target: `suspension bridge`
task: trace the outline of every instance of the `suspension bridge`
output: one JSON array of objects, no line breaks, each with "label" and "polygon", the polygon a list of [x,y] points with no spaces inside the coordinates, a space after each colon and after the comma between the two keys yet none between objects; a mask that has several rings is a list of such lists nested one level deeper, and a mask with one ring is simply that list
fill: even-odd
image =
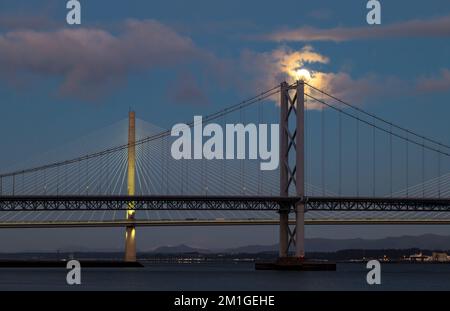
[{"label": "suspension bridge", "polygon": [[[125,244],[125,261],[136,261],[136,227],[149,226],[279,225],[279,257],[288,257],[295,248],[295,258],[304,258],[304,225],[433,224],[450,224],[450,175],[447,170],[450,146],[395,124],[336,97],[304,81],[298,81],[291,84],[283,83],[256,96],[203,118],[203,123],[237,121],[245,125],[250,122],[261,124],[279,123],[279,168],[272,171],[260,171],[260,160],[205,160],[176,160],[171,157],[170,148],[173,141],[170,130],[165,130],[136,118],[134,112],[129,113],[126,141],[98,150],[101,140],[94,139],[97,150],[45,163],[16,168],[0,174],[0,228],[124,227],[126,231]],[[123,138],[126,131],[123,127],[119,135]]]}]

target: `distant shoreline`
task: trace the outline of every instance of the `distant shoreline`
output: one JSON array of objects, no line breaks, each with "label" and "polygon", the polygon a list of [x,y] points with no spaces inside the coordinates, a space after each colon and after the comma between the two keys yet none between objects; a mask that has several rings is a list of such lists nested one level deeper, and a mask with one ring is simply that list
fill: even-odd
[{"label": "distant shoreline", "polygon": [[[371,259],[376,259],[382,262],[389,263],[450,263],[450,261],[446,262],[430,261],[414,261],[408,260],[409,257],[420,253],[426,256],[430,256],[435,252],[449,253],[449,250],[432,250],[412,248],[410,249],[372,249],[368,250],[362,249],[353,249],[341,250],[334,252],[307,252],[307,258],[320,261],[332,261],[342,263],[363,263]],[[142,252],[138,253],[138,260],[144,263],[175,263],[232,262],[254,262],[260,260],[275,260],[278,256],[277,252],[269,251],[271,252],[241,253],[233,253],[229,252],[217,253],[185,252],[158,253],[152,252]],[[82,260],[110,260],[119,261],[123,260],[123,252],[25,252],[21,253],[0,253],[0,261],[28,260],[41,261],[61,261],[73,259]]]}]

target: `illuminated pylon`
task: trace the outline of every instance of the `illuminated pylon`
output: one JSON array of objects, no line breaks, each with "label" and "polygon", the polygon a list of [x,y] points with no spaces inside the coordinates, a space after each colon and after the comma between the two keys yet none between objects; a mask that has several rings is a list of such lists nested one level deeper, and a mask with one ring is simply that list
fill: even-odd
[{"label": "illuminated pylon", "polygon": [[[135,195],[135,112],[131,111],[129,113],[128,143],[128,152],[127,181],[128,195],[132,196]],[[135,228],[134,224],[126,227],[125,250],[125,261],[131,262],[136,261],[136,249],[135,232]],[[134,204],[135,204],[132,200],[128,205],[126,217],[127,221],[133,221],[135,217],[135,213]]]}]

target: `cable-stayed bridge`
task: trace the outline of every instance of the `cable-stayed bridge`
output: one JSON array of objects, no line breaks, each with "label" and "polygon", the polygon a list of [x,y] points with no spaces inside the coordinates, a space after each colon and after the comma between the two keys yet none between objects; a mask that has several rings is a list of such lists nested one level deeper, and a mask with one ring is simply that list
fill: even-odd
[{"label": "cable-stayed bridge", "polygon": [[[126,260],[135,260],[135,226],[280,225],[280,256],[284,258],[295,244],[296,256],[303,257],[304,224],[446,224],[450,222],[450,208],[448,160],[450,147],[434,139],[424,136],[367,112],[305,82],[299,81],[290,85],[284,83],[236,105],[228,107],[216,113],[203,117],[203,125],[216,123],[225,128],[227,123],[251,124],[279,124],[279,169],[265,171],[260,169],[260,159],[187,159],[175,160],[171,155],[171,146],[176,138],[171,136],[171,132],[135,118],[132,111],[128,122],[120,122],[98,133],[85,138],[82,144],[66,145],[40,159],[36,156],[25,167],[17,167],[0,174],[0,228],[97,227],[114,227],[121,226],[126,228]],[[188,127],[194,127],[196,122],[189,122]]]}]

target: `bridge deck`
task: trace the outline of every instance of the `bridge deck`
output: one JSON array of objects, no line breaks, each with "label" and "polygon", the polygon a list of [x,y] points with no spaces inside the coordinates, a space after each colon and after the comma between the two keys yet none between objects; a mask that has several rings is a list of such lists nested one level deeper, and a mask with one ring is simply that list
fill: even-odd
[{"label": "bridge deck", "polygon": [[[81,206],[77,209],[55,209],[54,207],[45,209],[41,206],[35,209],[0,209],[0,228],[53,228],[76,227],[122,227],[132,224],[139,226],[226,226],[249,225],[278,225],[279,218],[278,213],[278,208],[265,210],[257,209],[212,209],[210,205],[206,207],[202,206],[198,209],[168,209],[140,209],[136,211],[135,223],[124,220],[126,212],[121,208],[108,210],[105,206],[98,210],[96,205],[89,209]],[[439,225],[450,224],[450,213],[440,210],[433,210],[429,211],[406,209],[400,211],[375,209],[367,210],[356,210],[355,208],[346,210],[328,206],[327,209],[308,209],[305,215],[306,225],[391,225],[396,224]],[[296,214],[290,213],[291,224]]]},{"label": "bridge deck", "polygon": [[380,197],[376,198],[364,197],[285,197],[263,196],[195,196],[163,195],[131,196],[120,195],[116,196],[105,195],[85,196],[50,196],[40,195],[38,196],[0,196],[0,211],[10,211],[23,210],[27,211],[40,210],[127,210],[131,203],[136,210],[256,210],[268,210],[277,211],[281,209],[293,208],[297,203],[302,202],[306,205],[306,210],[351,211],[433,211],[450,212],[450,198],[398,198]]},{"label": "bridge deck", "polygon": [[[105,227],[124,227],[132,225],[140,227],[153,227],[176,226],[250,226],[255,225],[262,226],[279,225],[279,219],[230,219],[226,220],[218,219],[212,219],[208,220],[136,220],[131,222],[126,220],[96,221],[48,221],[0,222],[0,229],[37,228],[58,228]],[[446,225],[450,224],[450,219],[333,219],[311,219],[305,220],[305,225]],[[294,220],[290,220],[290,224],[294,225]]]}]

